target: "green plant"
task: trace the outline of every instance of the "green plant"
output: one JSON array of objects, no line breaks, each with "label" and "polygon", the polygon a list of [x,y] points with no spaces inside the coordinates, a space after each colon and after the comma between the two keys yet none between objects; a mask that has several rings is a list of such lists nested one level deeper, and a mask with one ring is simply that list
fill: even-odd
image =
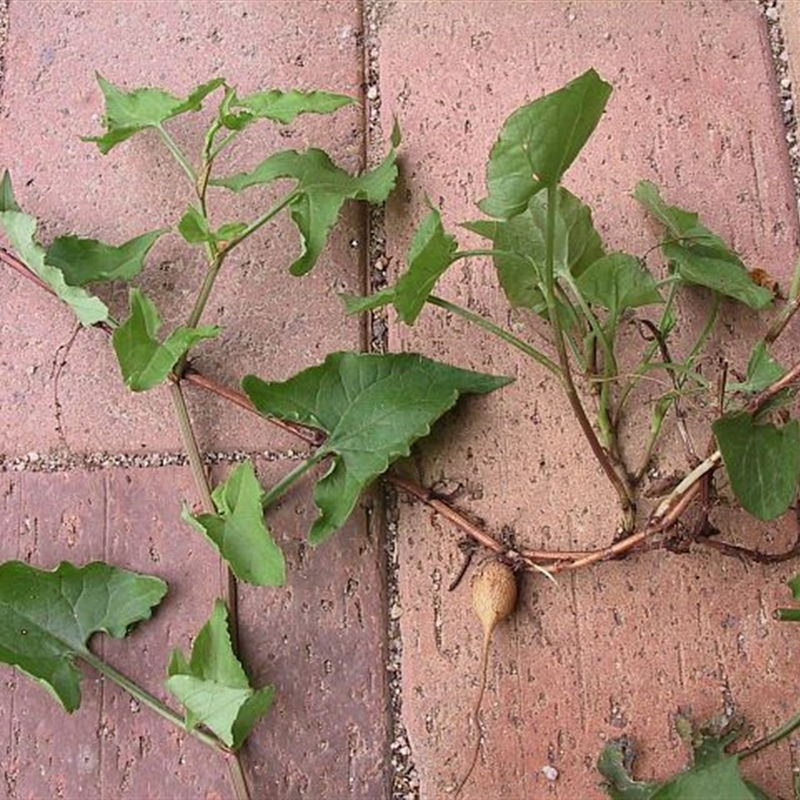
[{"label": "green plant", "polygon": [[[194,197],[175,227],[187,244],[204,250],[208,269],[184,324],[160,338],[160,316],[153,300],[131,287],[128,318],[119,323],[85,286],[104,281],[136,278],[153,243],[169,229],[156,229],[117,247],[72,236],[58,238],[46,249],[35,242],[36,220],[19,209],[7,174],[0,185],[0,222],[19,259],[3,252],[2,260],[38,281],[71,306],[83,325],[98,325],[110,333],[124,381],[135,392],[167,384],[203,505],[199,513],[184,507],[182,518],[222,555],[236,579],[276,587],[285,581],[285,565],[262,512],[317,464],[328,464],[313,491],[319,514],[308,534],[314,545],[326,540],[351,514],[363,489],[378,476],[431,506],[513,567],[553,575],[649,548],[681,546],[687,539],[728,553],[766,559],[762,552],[720,542],[712,520],[715,479],[725,473],[738,503],[759,519],[773,519],[786,511],[796,497],[800,468],[800,424],[783,416],[800,372],[800,361],[785,370],[768,352],[797,310],[800,294],[800,263],[785,302],[752,352],[741,382],[720,381],[717,393],[697,367],[725,298],[760,311],[774,304],[773,292],[755,282],[737,255],[692,212],[665,203],[655,185],[642,181],[633,194],[667,231],[660,245],[666,268],[652,271],[647,258],[605,250],[587,206],[562,185],[562,178],[599,122],[612,89],[592,69],[559,90],[515,111],[504,124],[487,164],[488,195],[479,205],[486,216],[463,225],[489,241],[486,248],[461,250],[433,208],[416,230],[408,252],[408,268],[395,284],[368,298],[345,297],[350,314],[392,305],[403,322],[413,324],[426,303],[466,319],[520,351],[559,380],[590,448],[619,499],[621,519],[611,544],[597,550],[554,553],[521,546],[512,549],[462,515],[450,502],[390,469],[464,393],[491,393],[509,380],[441,365],[420,355],[337,353],[283,382],[268,382],[250,374],[243,379],[244,396],[199,375],[188,363],[189,350],[217,334],[215,326],[201,325],[204,309],[228,254],[286,208],[301,237],[301,253],[288,270],[297,277],[312,269],[346,199],[383,203],[395,183],[397,130],[389,154],[375,170],[354,177],[343,171],[320,149],[273,153],[248,172],[218,177],[216,159],[245,128],[262,119],[285,123],[304,113],[329,113],[351,101],[325,92],[261,92],[241,98],[220,79],[201,85],[184,100],[154,88],[124,92],[99,78],[106,100],[106,133],[91,139],[104,153],[144,129],[154,129],[186,175]],[[217,604],[189,659],[176,652],[169,667],[168,687],[184,706],[187,727],[226,756],[235,751],[271,700],[271,688],[251,689],[230,645],[225,606]],[[213,489],[207,481],[183,397],[184,382],[193,382],[252,408],[296,433],[314,447],[313,455],[265,491],[246,462]],[[493,322],[432,293],[440,277],[454,262],[471,257],[490,257],[511,307],[525,310],[546,333],[550,345],[541,349]],[[91,621],[61,643],[61,666],[78,657],[99,668],[173,721],[178,717],[97,660],[85,645],[93,630],[122,635],[128,625],[145,618],[160,599],[153,578],[136,576],[135,604],[130,618]],[[640,488],[669,413],[675,414],[692,466],[647,512]],[[211,186],[237,192],[281,179],[294,180],[293,189],[251,221],[213,225],[208,205]],[[628,464],[618,444],[624,409],[637,397],[644,380],[657,371],[665,374],[667,388],[652,401],[651,433],[638,464]],[[164,127],[176,115],[196,110],[216,90],[223,94],[195,165]],[[710,295],[708,320],[679,359],[673,338],[682,292],[699,290]],[[705,458],[693,443],[685,423],[687,400],[703,394],[718,408]],[[74,574],[75,568],[64,564],[54,573],[32,572],[3,600],[12,611],[27,586]],[[27,669],[29,664],[13,646],[20,622],[0,634],[0,659]],[[620,346],[622,327],[636,324],[644,344],[631,366]],[[699,521],[688,532],[677,525],[693,501],[699,508]],[[242,769],[232,760],[238,793],[246,795]],[[93,577],[103,587],[118,572]],[[13,562],[3,569],[24,570]]]},{"label": "green plant", "polygon": [[[692,754],[691,765],[685,770],[663,781],[636,781],[631,776],[635,760],[635,754],[630,742],[625,738],[613,741],[604,747],[596,766],[605,780],[604,787],[612,800],[688,800],[699,797],[721,797],[739,800],[768,800],[768,795],[758,786],[741,775],[740,762],[790,736],[800,725],[800,711],[751,745],[730,751],[732,747],[745,731],[744,721],[735,719],[714,720],[702,725],[696,725],[687,715],[677,714],[675,722],[676,730],[682,740],[691,746]],[[795,608],[783,608],[775,610],[775,618],[782,621],[800,621],[800,610]],[[794,601],[800,600],[800,574],[788,582]],[[794,797],[800,797],[800,778],[794,774]]]},{"label": "green plant", "polygon": [[[320,513],[308,536],[313,544],[322,542],[347,521],[363,488],[409,450],[464,393],[490,393],[508,380],[457,369],[417,355],[339,353],[283,382],[267,382],[251,374],[242,381],[248,396],[236,399],[295,432],[316,447],[314,454],[265,492],[250,461],[239,464],[218,486],[211,486],[199,452],[181,384],[199,378],[187,365],[191,349],[220,332],[216,325],[200,325],[207,303],[228,255],[286,208],[301,238],[301,253],[288,269],[296,277],[312,270],[347,199],[381,203],[396,183],[395,135],[391,151],[377,168],[359,175],[348,174],[319,149],[274,152],[249,172],[220,178],[215,169],[218,158],[239,134],[260,119],[285,124],[306,113],[330,113],[354,101],[331,93],[269,90],[241,97],[220,78],[199,86],[183,100],[153,87],[125,92],[98,75],[106,103],[104,135],[85,138],[105,153],[145,129],[155,130],[188,179],[193,198],[174,227],[152,230],[118,246],[72,235],[58,237],[46,248],[36,240],[37,220],[19,208],[7,171],[0,182],[0,224],[19,259],[4,251],[3,260],[67,302],[82,324],[98,326],[110,334],[124,383],[135,393],[167,385],[202,505],[200,512],[184,507],[181,518],[220,553],[235,579],[262,586],[281,586],[285,580],[285,561],[265,519],[265,511],[313,466],[327,462],[328,470],[317,481],[314,497]],[[88,639],[100,630],[121,638],[133,624],[147,619],[168,590],[164,581],[95,562],[79,568],[64,562],[51,573],[14,561],[0,565],[0,659],[42,682],[70,713],[80,706],[80,674],[74,660],[86,662],[164,718],[180,726],[229,759],[236,796],[250,796],[236,752],[272,701],[274,687],[253,688],[233,650],[226,602],[218,599],[209,619],[196,636],[190,659],[175,649],[167,671],[166,687],[186,711],[182,717],[91,652]],[[138,276],[155,241],[171,232],[205,253],[206,271],[184,323],[163,336],[158,306],[139,287],[130,287],[128,317],[118,322],[90,287],[108,281],[132,281]],[[212,224],[211,186],[237,191],[290,178],[295,185],[271,206],[250,220]],[[192,161],[168,130],[167,122],[182,114],[198,111],[213,92],[222,94],[197,161]],[[205,378],[202,385],[230,398],[232,392]]]},{"label": "green plant", "polygon": [[[488,196],[478,204],[487,218],[465,222],[462,227],[490,241],[486,248],[460,250],[454,236],[444,230],[439,212],[433,207],[416,231],[407,256],[407,268],[393,285],[370,297],[344,299],[351,314],[392,305],[400,320],[413,325],[425,303],[462,317],[503,340],[558,378],[588,444],[618,498],[622,516],[611,545],[595,551],[551,553],[504,544],[412,486],[394,482],[446,514],[468,534],[519,568],[556,574],[646,548],[688,549],[690,543],[715,548],[726,554],[776,561],[798,554],[797,544],[784,554],[770,555],[721,541],[712,516],[725,477],[737,502],[760,521],[782,516],[796,500],[800,475],[800,422],[785,415],[800,373],[800,361],[785,370],[769,351],[796,312],[800,295],[800,261],[785,303],[775,311],[765,335],[754,344],[742,381],[711,384],[698,367],[725,300],[762,312],[774,306],[774,291],[754,279],[737,255],[692,212],[666,203],[653,183],[641,181],[633,195],[666,231],[659,247],[666,266],[660,270],[650,267],[649,257],[606,251],[587,206],[561,184],[564,175],[599,122],[612,88],[591,69],[562,88],[519,109],[507,119],[489,156],[486,174]],[[491,257],[500,284],[511,306],[529,314],[550,346],[540,347],[433,293],[438,280],[456,261],[476,257]],[[641,488],[668,414],[674,414],[687,452],[690,469],[667,489],[654,508],[645,508]],[[632,464],[618,445],[626,407],[635,398],[644,379],[656,371],[666,374],[666,389],[648,400],[652,405],[650,433],[638,464]],[[683,293],[699,291],[708,295],[708,317],[687,348],[673,342]],[[716,410],[705,448],[695,447],[686,422],[687,408],[699,399]],[[634,360],[620,345],[622,328],[635,325],[644,343]],[[700,785],[681,777],[662,797],[694,797],[680,787]],[[691,528],[681,520],[693,502],[697,518]],[[719,769],[732,770],[733,760],[723,760]]]}]

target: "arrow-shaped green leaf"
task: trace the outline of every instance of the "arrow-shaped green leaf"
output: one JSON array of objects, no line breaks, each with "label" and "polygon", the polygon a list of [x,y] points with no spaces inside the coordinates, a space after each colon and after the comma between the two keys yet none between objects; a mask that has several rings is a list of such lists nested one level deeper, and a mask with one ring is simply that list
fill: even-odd
[{"label": "arrow-shaped green leaf", "polygon": [[734,494],[745,509],[758,518],[766,521],[776,518],[790,506],[797,494],[800,475],[800,423],[795,418],[782,427],[771,424],[756,424],[751,416],[745,413],[734,413],[716,420],[712,426]]},{"label": "arrow-shaped green leaf", "polygon": [[296,90],[282,91],[275,89],[253,93],[240,98],[233,92],[226,98],[220,116],[221,123],[229,129],[240,130],[257,119],[266,119],[286,124],[292,123],[297,116],[306,113],[325,114],[334,112],[342,107],[355,103],[354,99],[348,96],[321,91],[304,91]]},{"label": "arrow-shaped green leaf", "polygon": [[699,223],[697,214],[665,203],[655,185],[648,181],[642,181],[636,186],[634,197],[667,228],[669,239],[663,243],[661,248],[665,257],[674,264],[678,274],[683,282],[706,287],[739,301],[755,309],[762,309],[771,303],[773,296],[772,292],[754,282],[738,255],[729,248],[721,238]]},{"label": "arrow-shaped green leaf", "polygon": [[224,603],[217,599],[210,618],[197,635],[193,648],[191,658],[188,662],[180,650],[174,650],[168,670],[167,688],[186,708],[186,727],[191,729],[201,723],[209,728],[226,744],[235,750],[240,747],[256,723],[270,707],[274,696],[274,688],[270,685],[257,690],[251,688],[247,675],[233,651],[228,626],[228,614]]},{"label": "arrow-shaped green leaf", "polygon": [[148,619],[167,591],[167,584],[155,577],[141,575],[97,562],[78,567],[63,561],[54,571],[42,571],[17,560],[0,564],[0,661],[17,667],[46,687],[70,713],[80,706],[80,672],[73,661],[88,653],[87,643],[94,632],[104,632],[121,639],[135,622]]},{"label": "arrow-shaped green leaf", "polygon": [[606,255],[593,263],[579,276],[578,285],[586,299],[594,305],[605,308],[614,316],[626,309],[664,302],[652,274],[645,268],[640,260],[629,254],[617,252]]},{"label": "arrow-shaped green leaf", "polygon": [[71,235],[56,238],[46,252],[45,262],[61,270],[67,283],[73,286],[83,286],[90,283],[117,280],[130,280],[141,272],[146,256],[153,245],[168,229],[164,228],[142,234],[118,246],[111,245],[92,239],[86,239]]},{"label": "arrow-shaped green leaf", "polygon": [[285,564],[282,552],[273,539],[269,530],[265,525],[262,504],[263,493],[250,461],[246,461],[236,467],[227,479],[216,487],[212,495],[218,513],[193,515],[185,508],[181,518],[207,537],[229,564],[237,578],[255,585],[282,586],[285,581]]},{"label": "arrow-shaped green leaf", "polygon": [[429,433],[434,422],[455,404],[460,395],[466,393],[488,393],[509,383],[512,379],[472,372],[436,362],[415,354],[377,354],[333,353],[321,365],[307,369],[282,383],[268,383],[250,374],[241,384],[259,412],[322,429],[330,436],[314,457],[331,456],[331,466],[326,475],[317,482],[314,493],[315,501],[321,513],[309,532],[309,540],[318,544],[344,524],[355,506],[361,491],[396,459],[409,454],[413,442]]},{"label": "arrow-shaped green leaf", "polygon": [[0,226],[4,230],[13,249],[30,270],[48,285],[60,299],[69,306],[83,325],[90,326],[98,322],[107,321],[109,317],[108,308],[100,299],[91,295],[83,289],[68,284],[62,271],[57,267],[47,263],[45,250],[35,241],[37,219],[21,211],[15,199],[9,173],[5,170],[0,187]]},{"label": "arrow-shaped green leaf", "polygon": [[99,137],[82,137],[83,141],[95,142],[102,153],[106,154],[114,147],[144,129],[160,127],[164,122],[186,112],[199,110],[205,97],[223,84],[225,80],[219,77],[197,87],[184,99],[175,96],[156,88],[145,87],[126,92],[118,88],[98,74],[96,76],[105,98],[105,113],[104,122],[107,132]]},{"label": "arrow-shaped green leaf", "polygon": [[595,70],[591,69],[560,89],[542,97],[514,112],[506,121],[491,151],[487,167],[487,180],[488,196],[479,204],[482,211],[492,217],[507,219],[525,211],[532,197],[545,187],[557,185],[565,172],[577,156],[598,123],[612,90],[609,84],[600,79]]},{"label": "arrow-shaped green leaf", "polygon": [[291,150],[274,153],[252,171],[210,181],[215,185],[223,186],[237,192],[256,185],[266,184],[281,178],[290,178],[296,181],[294,189],[290,192],[288,206],[291,217],[301,234],[302,252],[289,269],[293,275],[303,275],[313,268],[345,201],[349,199],[378,203],[384,202],[395,184],[397,176],[396,156],[394,146],[383,162],[374,169],[354,177],[334,164],[325,152],[314,148],[301,152]]},{"label": "arrow-shaped green leaf", "polygon": [[[548,199],[544,192],[532,198],[526,210],[507,220],[480,220],[464,223],[464,227],[491,240],[497,253],[493,259],[502,288],[512,305],[530,309],[538,313],[544,313],[546,305],[541,286],[545,270],[545,250]],[[590,208],[576,196],[563,187],[558,187],[558,200],[555,218],[554,245],[554,268],[556,277],[570,275],[577,278],[592,264],[605,255],[601,238],[593,224]],[[569,312],[566,305],[562,304],[562,320],[567,320]]]},{"label": "arrow-shaped green leaf", "polygon": [[125,383],[133,391],[143,391],[162,383],[180,358],[198,341],[216,336],[218,332],[217,326],[202,326],[197,328],[177,327],[162,344],[156,339],[161,323],[160,317],[154,304],[137,288],[132,288],[129,295],[130,317],[114,331],[112,341]]}]

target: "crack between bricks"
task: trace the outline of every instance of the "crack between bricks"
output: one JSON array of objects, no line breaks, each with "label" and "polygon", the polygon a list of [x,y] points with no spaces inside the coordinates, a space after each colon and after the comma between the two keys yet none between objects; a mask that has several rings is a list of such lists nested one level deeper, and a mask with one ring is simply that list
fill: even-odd
[{"label": "crack between bricks", "polygon": [[[390,795],[393,800],[419,800],[419,780],[407,731],[403,721],[402,653],[403,649],[400,615],[393,611],[401,610],[397,493],[384,483],[380,505],[382,513],[382,528],[386,552],[386,605],[387,665],[390,736],[388,759],[390,770]],[[380,24],[384,0],[363,0],[365,95],[366,157],[367,167],[375,167],[384,157],[385,144],[381,122],[380,51]],[[367,227],[367,266],[363,289],[369,293],[379,291],[387,285],[385,206],[371,206],[368,212]],[[372,352],[387,352],[389,344],[386,310],[371,313],[367,328],[367,349]]]}]

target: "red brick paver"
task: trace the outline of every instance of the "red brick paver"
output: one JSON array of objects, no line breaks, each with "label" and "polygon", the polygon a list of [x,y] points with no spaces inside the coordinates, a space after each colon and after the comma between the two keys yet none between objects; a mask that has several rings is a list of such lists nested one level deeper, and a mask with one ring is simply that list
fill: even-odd
[{"label": "red brick paver", "polygon": [[[427,193],[463,246],[474,240],[454,223],[481,216],[473,204],[485,195],[484,163],[502,122],[515,108],[594,66],[615,88],[597,133],[567,175],[566,186],[590,203],[609,248],[641,253],[655,242],[656,230],[629,195],[638,179],[658,182],[670,202],[700,210],[705,221],[731,240],[747,260],[787,279],[797,251],[798,223],[765,24],[755,3],[481,3],[399,2],[385,5],[380,40],[384,125],[396,114],[404,130],[405,186],[389,205],[390,252],[400,264],[413,227],[424,213]],[[788,595],[782,583],[794,567],[756,568],[705,554],[681,557],[659,554],[561,577],[558,587],[526,575],[519,614],[495,638],[484,710],[485,747],[464,798],[601,798],[594,762],[606,739],[628,734],[645,754],[638,765],[646,776],[664,776],[686,761],[671,718],[679,706],[690,706],[702,718],[736,707],[762,733],[794,711],[786,689],[798,651],[796,632],[770,620],[771,610]],[[497,532],[512,533],[521,546],[588,549],[610,541],[617,519],[612,495],[583,440],[556,380],[467,326],[430,309],[414,329],[390,324],[392,349],[420,349],[462,364],[518,377],[514,386],[474,403],[435,436],[417,465],[425,481],[465,487],[460,502]],[[404,678],[403,715],[425,798],[441,798],[465,769],[469,753],[468,717],[475,697],[482,630],[471,612],[467,584],[452,594],[446,590],[462,559],[451,526],[400,500],[399,547]],[[538,325],[522,317],[510,318],[489,264],[477,258],[450,271],[438,293],[530,336]],[[786,743],[747,768],[777,795],[789,795],[792,759]],[[728,313],[717,345],[742,366],[755,326]],[[626,446],[634,454],[645,440],[647,417],[634,417]],[[680,448],[673,446],[658,455],[663,472],[686,467]],[[746,540],[755,545],[762,528],[737,518],[722,521],[725,531],[752,531]],[[681,319],[686,329],[702,323],[703,306],[688,304]],[[553,782],[541,770],[549,764],[559,772]]]},{"label": "red brick paver", "polygon": [[[181,175],[153,137],[144,134],[104,157],[77,136],[99,132],[102,100],[93,72],[125,86],[158,85],[178,95],[219,74],[245,92],[265,88],[319,88],[361,96],[361,5],[350,1],[332,4],[237,2],[39,2],[11,4],[0,125],[0,165],[10,169],[21,206],[42,219],[44,240],[71,231],[116,242],[180,218],[190,197]],[[289,584],[282,590],[239,588],[242,655],[256,683],[277,686],[276,702],[243,754],[255,797],[383,797],[388,780],[383,559],[379,525],[371,530],[360,512],[330,546],[316,551],[302,542],[314,514],[308,488],[287,496],[270,517],[289,561]],[[181,503],[195,502],[188,467],[4,474],[2,557],[22,557],[40,567],[98,558],[165,577],[172,587],[163,609],[128,642],[101,644],[112,664],[161,694],[171,647],[186,649],[220,591],[218,562],[202,539],[180,522]],[[82,331],[65,353],[75,325],[65,308],[6,269],[1,270],[0,328],[0,451],[8,463],[20,457],[35,465],[79,461],[84,453],[144,454],[149,463],[182,448],[167,395],[160,390],[135,397],[124,391],[107,339],[100,331]],[[8,797],[219,798],[233,794],[223,762],[143,709],[130,713],[128,699],[89,676],[82,709],[69,719],[41,688],[1,667],[0,758]],[[350,206],[314,274],[300,281],[285,274],[301,245],[288,219],[279,220],[227,264],[204,321],[221,323],[225,332],[199,355],[196,366],[219,381],[234,386],[247,370],[278,379],[320,360],[330,351],[361,346],[361,324],[343,316],[338,291],[360,292],[363,272],[363,210]],[[272,483],[291,466],[298,441],[209,396],[189,389],[190,410],[204,451],[269,451],[269,462],[260,462],[260,478]],[[231,155],[229,171],[251,167],[275,149],[320,144],[343,166],[356,171],[364,159],[363,110],[355,106],[330,119],[313,118],[282,129],[257,125]],[[141,283],[156,298],[166,324],[176,324],[200,277],[200,250],[187,251],[177,237],[159,243]],[[272,200],[266,191],[233,201],[220,191],[217,221],[253,216]],[[198,148],[206,119],[184,117],[171,127],[177,139]],[[109,298],[116,313],[124,310],[125,294],[119,290]]]},{"label": "red brick paver", "polygon": [[[786,279],[797,251],[798,222],[764,20],[752,2],[425,2],[376,0],[384,130],[396,114],[403,131],[403,185],[387,211],[389,253],[399,265],[427,193],[450,226],[479,214],[472,203],[484,195],[483,162],[502,121],[512,109],[594,66],[616,89],[597,134],[568,174],[567,186],[589,202],[609,247],[641,252],[653,243],[655,230],[628,194],[641,177],[659,182],[669,201],[696,209],[754,265]],[[676,708],[690,706],[699,718],[734,710],[748,716],[758,736],[795,711],[793,666],[800,653],[794,628],[773,623],[770,612],[788,596],[782,583],[797,567],[757,567],[699,552],[689,556],[654,554],[560,578],[558,587],[526,575],[517,616],[496,632],[483,711],[485,748],[463,798],[601,798],[594,762],[605,740],[625,734],[639,746],[641,775],[662,776],[686,762],[671,722]],[[44,220],[44,239],[70,231],[117,241],[179,218],[186,201],[179,172],[146,135],[102,156],[76,137],[98,131],[102,104],[93,71],[130,87],[150,83],[181,93],[219,73],[246,91],[273,86],[318,87],[358,95],[364,82],[362,2],[43,2],[11,3],[0,121],[0,167],[10,168],[21,204]],[[74,325],[66,310],[4,268],[0,272],[0,464],[31,455],[21,472],[0,472],[0,558],[23,558],[39,566],[99,558],[164,577],[172,587],[162,610],[127,641],[99,644],[110,661],[160,695],[169,650],[187,647],[220,589],[220,566],[203,542],[178,521],[181,503],[195,500],[188,469],[178,466],[37,472],[43,463],[66,465],[88,453],[157,455],[182,449],[167,398],[160,391],[133,398],[123,390],[107,343],[99,332],[81,332],[64,356]],[[301,541],[313,512],[307,487],[286,497],[270,518],[288,558],[290,579],[286,590],[239,589],[241,651],[255,682],[276,684],[276,702],[244,751],[254,797],[378,798],[390,795],[388,700],[385,686],[387,593],[380,519],[361,512],[330,544],[313,551]],[[428,483],[463,484],[460,505],[523,543],[553,547],[599,547],[613,534],[616,510],[555,382],[457,321],[427,311],[415,330],[390,322],[389,346],[516,377],[515,385],[491,397],[469,400],[436,431],[413,464]],[[0,789],[7,797],[218,798],[232,796],[224,764],[87,672],[81,711],[68,718],[42,689],[3,666],[0,670]],[[468,585],[446,592],[460,559],[452,527],[400,496],[398,532],[404,722],[423,800],[443,798],[469,754],[468,716],[476,690],[480,632],[469,608]],[[283,274],[299,244],[286,220],[231,263],[207,316],[225,327],[223,338],[204,347],[198,366],[231,385],[253,366],[264,376],[283,377],[336,349],[362,346],[360,323],[343,317],[337,292],[361,290],[364,280],[363,212],[351,207],[316,272],[299,283]],[[192,410],[204,451],[270,451],[257,465],[264,484],[282,474],[297,442],[198,392],[191,392]],[[320,143],[350,169],[363,163],[364,112],[354,108],[277,133],[265,126],[232,155],[231,169],[251,165],[273,148]],[[183,290],[198,278],[200,264],[173,239],[160,242],[144,285],[157,296],[167,324],[178,320]],[[508,317],[489,265],[476,259],[451,271],[440,292],[526,334],[529,321]],[[789,797],[794,751],[785,743],[748,763],[747,771],[777,797]],[[743,365],[755,321],[727,311],[715,348]],[[731,514],[722,526],[741,542],[754,543],[752,522]],[[663,472],[685,467],[674,442],[658,455]],[[192,116],[177,123],[176,134],[196,143],[203,126]],[[702,302],[687,303],[681,321],[688,331],[702,321]],[[624,445],[635,452],[648,419],[641,413]],[[240,214],[248,200],[224,200],[219,221]],[[773,524],[771,546],[778,549],[791,532]],[[109,296],[116,312],[125,307],[123,291]]]}]

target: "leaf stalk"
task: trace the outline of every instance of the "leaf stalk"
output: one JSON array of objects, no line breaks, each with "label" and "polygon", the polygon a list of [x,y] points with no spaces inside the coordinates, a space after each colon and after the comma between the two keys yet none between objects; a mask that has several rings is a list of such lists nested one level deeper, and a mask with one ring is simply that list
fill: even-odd
[{"label": "leaf stalk", "polygon": [[484,317],[460,306],[435,295],[430,295],[427,299],[428,303],[450,312],[478,326],[516,348],[560,378],[561,371],[557,364],[540,351]]},{"label": "leaf stalk", "polygon": [[328,455],[328,452],[321,447],[310,457],[300,463],[273,486],[262,498],[262,507],[266,509],[275,502],[302,476],[319,463],[322,459]]},{"label": "leaf stalk", "polygon": [[160,135],[165,145],[175,160],[182,169],[193,186],[197,184],[197,174],[185,155],[172,137],[163,126],[157,124],[156,129]]},{"label": "leaf stalk", "polygon": [[629,481],[618,472],[608,453],[600,443],[578,395],[572,376],[558,306],[555,300],[554,248],[556,215],[558,197],[557,184],[548,186],[547,220],[545,236],[545,271],[543,287],[560,367],[562,382],[572,409],[587,440],[598,462],[617,493],[623,513],[623,528],[627,531],[632,530],[635,523],[634,516],[634,503]]},{"label": "leaf stalk", "polygon": [[87,650],[80,653],[79,657],[101,674],[128,693],[136,700],[181,730],[186,731],[201,742],[227,757],[233,752],[220,740],[215,736],[197,727],[188,729],[183,718],[164,703],[139,685],[112,667],[102,659]]}]

